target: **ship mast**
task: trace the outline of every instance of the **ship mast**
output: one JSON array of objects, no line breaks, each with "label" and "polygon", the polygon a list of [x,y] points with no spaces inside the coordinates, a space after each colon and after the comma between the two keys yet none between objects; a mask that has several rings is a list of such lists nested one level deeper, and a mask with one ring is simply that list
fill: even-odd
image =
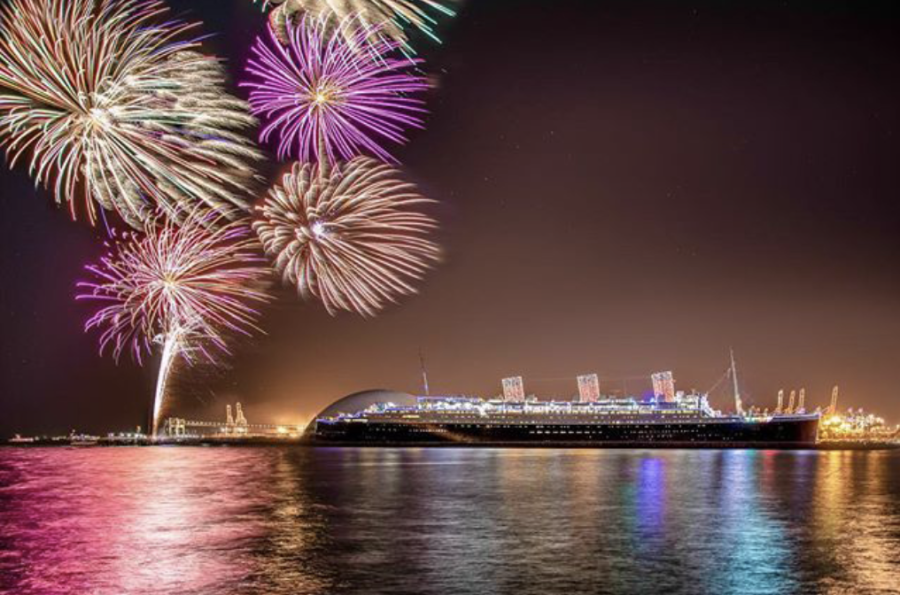
[{"label": "ship mast", "polygon": [[421,348],[419,348],[419,353],[420,365],[422,377],[425,396],[430,396],[429,383],[428,384],[427,370],[425,364],[424,357]]},{"label": "ship mast", "polygon": [[742,402],[740,394],[739,386],[733,348],[730,351],[730,356],[731,362],[730,373],[732,377],[734,391],[735,409],[738,415],[742,415],[744,414]]}]

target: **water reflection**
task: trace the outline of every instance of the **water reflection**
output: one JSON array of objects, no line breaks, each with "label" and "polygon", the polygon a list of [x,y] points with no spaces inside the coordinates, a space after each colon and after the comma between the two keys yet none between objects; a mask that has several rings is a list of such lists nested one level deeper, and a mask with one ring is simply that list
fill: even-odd
[{"label": "water reflection", "polygon": [[343,593],[534,593],[885,593],[896,592],[900,567],[900,452],[677,451],[462,449],[258,449],[118,448],[114,449],[0,449],[0,592],[31,594],[58,593],[324,594]]},{"label": "water reflection", "polygon": [[253,562],[252,571],[246,576],[244,583],[253,587],[247,592],[324,594],[333,592],[338,582],[338,574],[328,554],[331,546],[328,529],[328,516],[333,507],[313,497],[308,452],[283,450],[272,452],[271,477],[253,477],[253,483],[264,496],[259,499],[260,505],[256,512],[262,523],[262,534],[254,543],[247,558]]},{"label": "water reflection", "polygon": [[30,451],[4,450],[2,464],[15,470],[17,479],[0,487],[3,527],[3,572],[21,592],[69,593],[216,592],[226,585],[238,585],[248,569],[246,564],[236,563],[242,549],[260,536],[261,527],[248,512],[255,503],[253,491],[243,478],[245,454],[183,449],[99,449],[93,450],[49,449]]},{"label": "water reflection", "polygon": [[819,582],[823,593],[846,593],[846,584],[854,584],[862,592],[887,592],[885,585],[894,585],[894,592],[900,592],[900,574],[897,563],[897,543],[900,538],[900,492],[896,481],[883,481],[886,476],[896,479],[898,471],[895,458],[887,453],[830,452],[823,456],[816,474],[816,543],[834,570],[833,575],[822,577]]},{"label": "water reflection", "polygon": [[791,566],[793,558],[800,553],[789,547],[783,523],[777,517],[766,489],[771,484],[760,480],[761,469],[772,463],[767,454],[756,451],[727,451],[720,454],[723,461],[717,487],[717,515],[711,515],[713,520],[722,524],[711,530],[720,548],[715,554],[714,572],[710,574],[710,586],[723,593],[794,593],[798,586]]},{"label": "water reflection", "polygon": [[662,456],[647,455],[637,460],[637,468],[635,513],[637,521],[637,536],[639,543],[656,547],[663,546],[661,542],[665,535],[665,517],[667,492],[666,487],[666,469],[667,459]]}]

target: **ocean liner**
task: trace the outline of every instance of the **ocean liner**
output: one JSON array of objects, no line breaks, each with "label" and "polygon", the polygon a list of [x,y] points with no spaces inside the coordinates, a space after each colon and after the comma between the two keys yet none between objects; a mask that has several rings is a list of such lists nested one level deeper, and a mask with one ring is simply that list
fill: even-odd
[{"label": "ocean liner", "polygon": [[319,416],[310,427],[312,440],[317,443],[383,446],[400,445],[542,446],[700,448],[803,448],[816,446],[819,412],[807,413],[800,407],[773,411],[744,410],[737,384],[736,370],[733,361],[729,373],[734,380],[735,413],[725,414],[712,408],[707,395],[675,391],[671,371],[652,375],[654,394],[643,398],[600,398],[597,375],[579,376],[579,398],[571,401],[541,401],[525,397],[521,377],[504,379],[504,397],[495,399],[459,396],[419,396],[410,403],[376,401],[358,410],[334,407]]}]

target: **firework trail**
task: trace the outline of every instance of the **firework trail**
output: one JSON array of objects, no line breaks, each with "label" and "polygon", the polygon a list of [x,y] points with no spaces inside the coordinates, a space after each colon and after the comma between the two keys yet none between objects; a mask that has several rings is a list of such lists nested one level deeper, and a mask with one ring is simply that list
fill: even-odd
[{"label": "firework trail", "polygon": [[275,267],[286,283],[296,286],[301,295],[318,297],[332,316],[338,310],[354,311],[365,316],[373,316],[389,302],[396,301],[397,296],[416,293],[410,281],[420,279],[441,254],[438,245],[423,237],[437,227],[432,217],[409,209],[425,203],[434,202],[419,195],[414,186],[399,179],[399,170],[370,158],[359,157],[349,162],[336,165],[325,179],[320,176],[316,165],[296,163],[281,185],[272,189],[261,209],[263,218],[253,224],[267,252],[274,257]]},{"label": "firework trail", "polygon": [[299,14],[324,19],[333,24],[339,23],[352,16],[356,17],[362,25],[374,29],[379,37],[387,37],[409,49],[408,40],[405,28],[409,26],[419,30],[436,41],[440,42],[433,28],[437,21],[432,15],[441,13],[447,16],[454,16],[455,12],[448,7],[449,2],[439,2],[432,0],[264,0],[264,6],[273,8],[270,14],[270,21],[274,30],[284,40],[289,39],[284,33]]},{"label": "firework trail", "polygon": [[[250,104],[252,113],[261,117],[265,123],[260,136],[264,143],[274,134],[278,135],[278,155],[280,159],[295,155],[301,160],[334,163],[338,157],[349,159],[365,151],[385,161],[395,161],[378,141],[405,142],[403,127],[422,127],[420,115],[425,112],[422,100],[407,95],[428,89],[427,79],[407,72],[416,60],[388,57],[398,44],[384,39],[369,41],[372,29],[352,19],[345,20],[337,29],[330,29],[324,20],[304,17],[296,27],[289,25],[290,42],[287,47],[281,45],[270,28],[268,40],[257,38],[246,70],[253,79],[240,85],[250,88]],[[349,43],[341,31],[352,31]]]},{"label": "firework trail", "polygon": [[164,345],[154,404],[153,435],[157,433],[159,417],[165,398],[166,381],[172,366],[180,356],[191,362],[198,356],[214,363],[219,352],[229,353],[224,334],[230,333],[248,334],[259,327],[254,324],[258,314],[254,307],[269,300],[265,290],[266,267],[257,252],[259,245],[248,225],[238,222],[217,224],[203,217],[188,217],[181,226],[168,222],[158,227],[148,224],[143,235],[133,232],[126,234],[98,264],[86,267],[93,280],[79,283],[77,299],[97,302],[100,309],[86,322],[85,330],[100,329],[100,353],[110,351],[117,361],[127,350],[140,365],[155,343]]},{"label": "firework trail", "polygon": [[139,228],[160,209],[168,218],[179,220],[200,205],[230,216],[249,208],[242,197],[253,189],[254,171],[251,163],[262,157],[242,133],[256,122],[247,112],[246,104],[225,92],[223,67],[217,58],[199,53],[200,40],[185,36],[199,24],[161,20],[168,11],[159,0],[10,0],[0,10],[0,137],[12,166],[25,159],[37,184],[52,187],[57,203],[67,203],[72,217],[76,218],[80,194],[90,223],[96,220],[97,206],[117,212],[131,227]]}]

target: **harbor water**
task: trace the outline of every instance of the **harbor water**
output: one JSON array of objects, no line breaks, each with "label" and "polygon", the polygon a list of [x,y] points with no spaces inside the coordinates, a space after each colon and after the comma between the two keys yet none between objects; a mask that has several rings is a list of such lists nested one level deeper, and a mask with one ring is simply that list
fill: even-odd
[{"label": "harbor water", "polygon": [[567,594],[877,594],[900,593],[900,451],[849,452],[720,450],[465,449],[447,448],[370,449],[293,447],[119,447],[115,448],[0,448],[0,592],[19,595],[156,594],[224,595],[237,594]]}]

